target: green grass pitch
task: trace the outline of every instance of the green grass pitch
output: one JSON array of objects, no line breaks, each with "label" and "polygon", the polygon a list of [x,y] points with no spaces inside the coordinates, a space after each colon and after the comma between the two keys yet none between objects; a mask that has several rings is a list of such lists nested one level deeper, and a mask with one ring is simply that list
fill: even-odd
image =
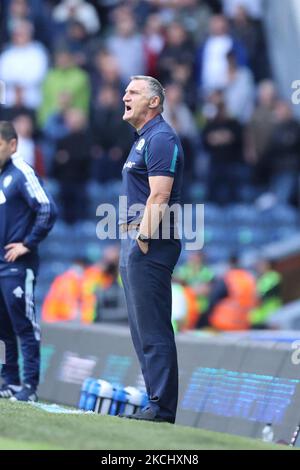
[{"label": "green grass pitch", "polygon": [[103,416],[91,414],[52,414],[36,408],[29,404],[13,403],[6,400],[0,400],[0,449],[19,450],[39,449],[44,450],[52,449],[109,450],[202,450],[206,449],[213,450],[237,450],[241,449],[260,450],[290,449],[286,447],[265,444],[259,441],[223,434],[215,433],[193,428],[162,423],[149,423],[132,421],[115,417]]}]

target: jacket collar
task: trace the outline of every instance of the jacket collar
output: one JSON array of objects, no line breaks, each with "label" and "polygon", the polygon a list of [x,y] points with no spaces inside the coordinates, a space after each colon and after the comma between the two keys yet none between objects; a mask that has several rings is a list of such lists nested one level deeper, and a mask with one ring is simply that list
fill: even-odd
[{"label": "jacket collar", "polygon": [[10,157],[7,162],[6,162],[2,168],[0,168],[0,175],[8,168],[12,165],[12,158]]}]

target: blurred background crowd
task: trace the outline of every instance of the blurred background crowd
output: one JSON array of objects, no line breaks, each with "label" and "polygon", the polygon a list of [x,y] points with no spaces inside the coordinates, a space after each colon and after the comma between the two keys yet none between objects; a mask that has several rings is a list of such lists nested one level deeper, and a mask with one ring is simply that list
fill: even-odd
[{"label": "blurred background crowd", "polygon": [[[185,153],[184,203],[205,203],[205,244],[202,253],[184,253],[174,278],[174,327],[178,329],[213,327],[220,330],[265,327],[265,318],[278,309],[282,301],[280,292],[281,278],[270,258],[253,264],[251,272],[239,266],[239,259],[244,253],[270,242],[286,239],[299,231],[300,128],[290,102],[282,99],[275,81],[264,24],[264,0],[61,0],[6,0],[1,3],[0,78],[6,85],[5,105],[0,108],[1,119],[13,120],[19,135],[19,153],[41,176],[59,204],[60,219],[42,250],[41,284],[37,291],[38,303],[42,303],[48,291],[42,314],[47,321],[74,319],[90,322],[100,321],[106,308],[124,309],[117,269],[118,246],[111,246],[109,241],[98,241],[95,234],[96,208],[102,201],[117,204],[122,168],[132,143],[133,131],[122,119],[123,109],[122,96],[132,74],[152,75],[161,81],[167,93],[163,116],[176,130],[182,141]],[[225,262],[229,268],[219,276],[215,266]],[[226,314],[228,321],[225,326],[217,320]],[[223,309],[220,316],[216,307]]]}]

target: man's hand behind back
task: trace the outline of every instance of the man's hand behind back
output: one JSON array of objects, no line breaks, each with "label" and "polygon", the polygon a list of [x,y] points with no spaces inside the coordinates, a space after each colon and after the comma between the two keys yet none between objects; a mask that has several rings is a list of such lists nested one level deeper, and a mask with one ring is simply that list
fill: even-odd
[{"label": "man's hand behind back", "polygon": [[7,250],[7,251],[5,255],[5,260],[8,262],[15,262],[19,257],[24,255],[28,253],[30,250],[21,243],[12,243],[5,246],[5,250]]}]

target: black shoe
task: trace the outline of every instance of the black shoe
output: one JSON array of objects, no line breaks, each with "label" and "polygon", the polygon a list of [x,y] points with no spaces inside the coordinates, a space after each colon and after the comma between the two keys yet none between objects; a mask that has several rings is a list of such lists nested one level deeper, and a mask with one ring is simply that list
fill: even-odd
[{"label": "black shoe", "polygon": [[150,408],[145,408],[147,409],[140,410],[135,413],[130,415],[120,414],[119,417],[141,421],[160,422],[160,423],[165,422],[172,424],[174,424],[175,420],[176,419],[158,417],[154,411]]}]

